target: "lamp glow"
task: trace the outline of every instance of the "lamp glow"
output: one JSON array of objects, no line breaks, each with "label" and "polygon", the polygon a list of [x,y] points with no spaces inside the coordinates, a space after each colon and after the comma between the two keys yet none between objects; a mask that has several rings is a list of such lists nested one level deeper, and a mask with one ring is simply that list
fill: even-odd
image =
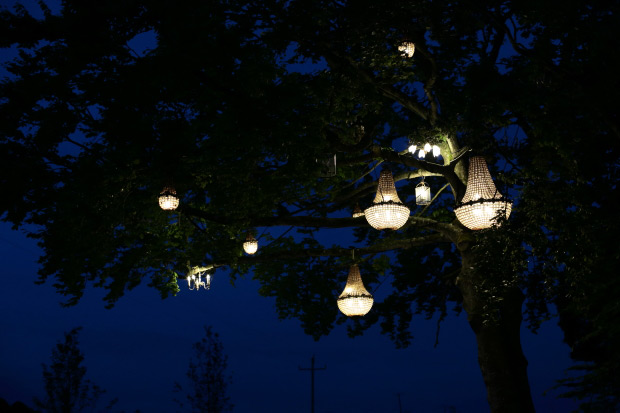
[{"label": "lamp glow", "polygon": [[408,151],[413,154],[417,151],[416,150],[417,146],[412,144],[412,145],[409,146]]},{"label": "lamp glow", "polygon": [[460,203],[454,209],[456,216],[461,223],[468,228],[474,230],[478,230],[491,227],[493,225],[498,214],[504,213],[507,219],[509,217],[512,209],[512,203],[504,198],[498,191],[492,179],[484,158],[478,156],[470,158],[469,165],[468,179],[466,191]]},{"label": "lamp glow", "polygon": [[166,186],[161,192],[158,198],[159,205],[161,209],[169,211],[174,210],[178,207],[179,203],[179,198],[174,187],[170,186]]},{"label": "lamp glow", "polygon": [[345,288],[336,301],[341,312],[347,316],[363,316],[369,312],[374,302],[372,295],[368,292],[364,286],[359,269],[358,265],[351,265]]},{"label": "lamp glow", "polygon": [[434,157],[436,157],[440,156],[440,147],[436,145],[433,145],[432,148],[432,152]]},{"label": "lamp glow", "polygon": [[413,42],[405,41],[398,46],[398,50],[404,55],[410,58],[414,55],[415,49],[415,45]]},{"label": "lamp glow", "polygon": [[254,237],[252,234],[248,233],[246,240],[243,244],[243,248],[246,253],[250,255],[251,255],[257,252],[258,246],[258,242]]},{"label": "lamp glow", "polygon": [[416,203],[418,205],[429,205],[431,202],[431,193],[430,188],[423,180],[415,187]]},{"label": "lamp glow", "polygon": [[[201,287],[206,290],[210,290],[211,278],[212,278],[211,273],[208,272],[210,268],[202,267],[193,267],[187,275],[188,287],[191,290],[199,290]],[[201,278],[204,274],[204,280]]]},{"label": "lamp glow", "polygon": [[377,193],[372,205],[363,212],[369,224],[374,228],[379,230],[386,229],[391,229],[396,230],[400,228],[407,222],[410,212],[409,208],[404,205],[399,198],[396,190],[391,172],[385,168],[381,173],[378,185]]}]

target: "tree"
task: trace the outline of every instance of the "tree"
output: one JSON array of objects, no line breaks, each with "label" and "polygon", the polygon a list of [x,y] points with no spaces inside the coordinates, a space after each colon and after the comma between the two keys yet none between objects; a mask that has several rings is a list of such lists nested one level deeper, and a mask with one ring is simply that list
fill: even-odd
[{"label": "tree", "polygon": [[[363,319],[350,320],[350,334],[360,334],[375,322],[402,347],[412,340],[409,324],[414,314],[447,316],[449,310],[465,311],[478,343],[478,354],[492,412],[529,412],[534,411],[519,334],[523,316],[534,330],[549,314],[548,303],[582,314],[598,333],[594,341],[616,338],[609,290],[597,284],[598,276],[618,288],[608,276],[618,260],[617,252],[597,248],[615,244],[618,169],[617,56],[613,54],[618,16],[618,2],[453,1],[449,2],[397,1],[387,5],[369,1],[268,1],[108,2],[96,5],[66,0],[58,17],[45,9],[45,18],[37,21],[20,8],[2,13],[1,46],[17,45],[23,52],[7,66],[11,76],[1,85],[1,171],[3,220],[37,227],[31,232],[45,251],[40,272],[42,282],[50,278],[71,305],[80,299],[88,279],[106,290],[108,306],[144,280],[166,296],[177,292],[177,281],[188,273],[187,262],[209,268],[230,267],[234,275],[252,270],[264,296],[274,296],[280,317],[299,317],[305,331],[317,338],[345,319],[334,306],[350,264],[350,248],[321,242],[320,230],[338,228],[353,234],[359,264],[367,286],[390,279],[394,290]],[[470,150],[485,156],[502,193],[516,199],[511,218],[490,230],[470,231],[456,221],[452,210],[465,192]],[[437,194],[429,207],[415,210],[402,230],[378,232],[369,228],[364,218],[346,218],[356,201],[367,206],[377,186],[372,172],[384,163],[391,166],[402,200],[413,206],[414,182],[424,176]],[[171,179],[182,198],[179,210],[169,214],[158,209],[155,197]],[[268,242],[255,256],[243,256],[241,245],[247,230],[263,228]],[[408,140],[438,144],[443,158],[411,156],[406,150]],[[321,177],[321,157],[337,154],[337,175]],[[397,51],[404,38],[416,43],[412,59]],[[278,236],[283,225],[293,231]],[[594,303],[590,290],[601,294]]]},{"label": "tree", "polygon": [[[190,362],[187,374],[191,388],[186,397],[192,412],[205,413],[219,413],[232,411],[233,406],[226,390],[233,379],[226,374],[228,356],[224,354],[223,345],[218,334],[212,331],[211,326],[205,326],[205,335],[200,341],[193,344],[194,354]],[[175,383],[175,392],[183,392],[181,384]],[[181,401],[177,400],[181,407],[185,406]]]},{"label": "tree", "polygon": [[[94,410],[97,403],[105,391],[85,378],[86,368],[82,364],[84,357],[79,348],[78,334],[81,328],[75,328],[65,334],[64,343],[58,342],[56,346],[52,351],[52,362],[50,366],[43,364],[43,376],[46,393],[46,398],[42,400],[35,398],[36,407],[50,413],[66,413],[81,412],[89,410]],[[105,410],[108,411],[117,400],[112,400]]]}]

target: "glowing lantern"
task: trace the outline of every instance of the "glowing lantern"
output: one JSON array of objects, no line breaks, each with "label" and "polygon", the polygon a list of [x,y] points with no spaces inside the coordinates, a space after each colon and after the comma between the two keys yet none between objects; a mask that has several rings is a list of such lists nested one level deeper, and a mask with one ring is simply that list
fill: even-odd
[{"label": "glowing lantern", "polygon": [[398,46],[398,50],[404,55],[410,58],[414,55],[415,49],[415,44],[412,42],[408,41],[404,41]]},{"label": "glowing lantern", "polygon": [[430,187],[425,183],[424,179],[415,187],[416,203],[418,205],[426,205],[430,204],[431,200],[431,194]]},{"label": "glowing lantern", "polygon": [[355,208],[354,208],[352,216],[353,218],[357,218],[365,215],[363,211],[362,212],[358,204],[356,204]]},{"label": "glowing lantern", "polygon": [[417,147],[418,146],[413,144],[408,147],[408,151],[412,154],[414,154],[416,151]]},{"label": "glowing lantern", "polygon": [[248,233],[246,239],[246,240],[243,244],[243,248],[246,253],[250,255],[255,254],[258,248],[258,242],[254,237],[252,234]]},{"label": "glowing lantern", "polygon": [[410,212],[409,208],[404,205],[399,198],[396,190],[391,172],[385,168],[381,173],[378,185],[377,193],[372,205],[364,211],[365,216],[369,224],[374,228],[379,230],[384,229],[391,229],[396,230],[400,228],[407,222]]},{"label": "glowing lantern", "polygon": [[[208,272],[209,269],[204,267],[193,267],[187,275],[188,287],[191,290],[199,290],[201,287],[206,290],[210,290],[211,278],[212,278],[211,273]],[[202,279],[203,274],[205,278],[203,281]]]},{"label": "glowing lantern", "polygon": [[174,210],[178,207],[179,203],[179,198],[174,187],[170,186],[166,186],[161,192],[158,198],[159,206],[164,210]]},{"label": "glowing lantern", "polygon": [[432,152],[434,157],[436,157],[440,156],[440,150],[439,146],[435,145],[433,145],[432,148]]},{"label": "glowing lantern", "polygon": [[491,227],[495,221],[496,216],[500,213],[504,213],[507,219],[512,211],[512,203],[504,198],[497,190],[496,186],[493,182],[485,161],[483,157],[470,157],[469,164],[468,180],[466,191],[464,196],[460,203],[455,207],[455,213],[460,222],[469,229],[478,230]]},{"label": "glowing lantern", "polygon": [[365,289],[358,266],[356,265],[351,265],[350,270],[345,288],[337,300],[337,305],[341,312],[347,316],[363,316],[369,312],[374,302],[372,295]]}]

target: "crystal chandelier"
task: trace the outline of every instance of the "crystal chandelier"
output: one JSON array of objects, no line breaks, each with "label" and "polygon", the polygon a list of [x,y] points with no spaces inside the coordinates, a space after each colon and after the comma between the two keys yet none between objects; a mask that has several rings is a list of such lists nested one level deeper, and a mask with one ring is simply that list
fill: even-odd
[{"label": "crystal chandelier", "polygon": [[[210,269],[203,267],[193,267],[190,271],[187,276],[188,286],[190,290],[199,290],[201,287],[206,290],[210,289],[211,280],[212,276],[208,271]],[[204,280],[201,278],[204,274]]]},{"label": "crystal chandelier", "polygon": [[377,193],[372,205],[363,212],[369,224],[374,228],[379,230],[386,229],[391,229],[396,230],[400,228],[407,222],[410,212],[409,208],[404,205],[399,198],[395,187],[393,178],[391,173],[388,169],[384,169],[381,173],[378,185]]},{"label": "crystal chandelier", "polygon": [[243,244],[243,248],[246,253],[250,255],[255,254],[258,248],[258,242],[251,233],[248,233],[246,239],[246,240]]},{"label": "crystal chandelier", "polygon": [[415,189],[416,201],[416,205],[429,205],[431,202],[431,194],[430,187],[425,183],[423,178],[421,182],[417,185]]},{"label": "crystal chandelier", "polygon": [[408,41],[404,41],[398,46],[398,50],[404,55],[410,58],[414,55],[415,49],[415,44],[412,42]]},{"label": "crystal chandelier", "polygon": [[179,203],[179,198],[174,187],[170,186],[165,186],[161,192],[158,198],[159,205],[162,209],[167,211],[174,210],[178,207]]},{"label": "crystal chandelier", "polygon": [[486,163],[483,157],[477,156],[469,159],[469,168],[466,192],[461,201],[455,208],[455,213],[459,221],[468,228],[474,230],[478,230],[491,227],[493,225],[498,214],[504,213],[506,218],[509,218],[512,208],[512,203],[504,198],[498,191],[492,179]]},{"label": "crystal chandelier", "polygon": [[374,302],[372,295],[364,287],[358,265],[351,265],[346,285],[343,291],[337,299],[337,305],[341,312],[347,316],[363,316],[369,312]]}]

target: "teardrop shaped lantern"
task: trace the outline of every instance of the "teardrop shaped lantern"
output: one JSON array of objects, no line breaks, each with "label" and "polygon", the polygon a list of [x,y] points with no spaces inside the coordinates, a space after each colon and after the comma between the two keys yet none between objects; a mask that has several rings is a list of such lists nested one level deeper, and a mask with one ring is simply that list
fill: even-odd
[{"label": "teardrop shaped lantern", "polygon": [[179,203],[179,198],[176,191],[172,185],[163,188],[158,198],[159,205],[161,209],[169,211],[174,210],[178,207]]},{"label": "teardrop shaped lantern", "polygon": [[381,173],[378,185],[377,193],[372,205],[364,211],[365,216],[369,224],[374,228],[379,230],[386,229],[391,229],[396,230],[400,228],[407,222],[410,212],[409,208],[404,205],[399,198],[397,193],[392,175],[390,169],[384,169]]},{"label": "teardrop shaped lantern", "polygon": [[357,265],[351,265],[348,277],[347,282],[343,291],[337,300],[337,305],[341,312],[347,316],[363,316],[369,312],[374,302],[372,295],[365,289],[361,276],[359,268]]},{"label": "teardrop shaped lantern", "polygon": [[483,157],[477,156],[470,158],[469,163],[468,181],[466,191],[461,201],[455,208],[455,213],[459,221],[468,228],[474,230],[478,230],[491,227],[495,222],[495,218],[499,213],[504,212],[506,217],[509,218],[512,208],[512,203],[503,197],[498,191],[492,179],[486,163]]},{"label": "teardrop shaped lantern", "polygon": [[418,185],[417,185],[415,189],[416,201],[416,205],[429,205],[431,202],[431,194],[430,187],[424,182],[424,178]]},{"label": "teardrop shaped lantern", "polygon": [[246,253],[250,255],[255,254],[258,248],[258,242],[251,233],[248,233],[246,239],[246,240],[243,244],[243,248]]},{"label": "teardrop shaped lantern", "polygon": [[412,42],[408,41],[404,41],[398,46],[398,50],[404,55],[410,58],[414,55],[415,49],[415,44]]},{"label": "teardrop shaped lantern", "polygon": [[352,214],[353,219],[354,218],[356,218],[364,216],[364,212],[360,209],[359,204],[356,204]]}]

